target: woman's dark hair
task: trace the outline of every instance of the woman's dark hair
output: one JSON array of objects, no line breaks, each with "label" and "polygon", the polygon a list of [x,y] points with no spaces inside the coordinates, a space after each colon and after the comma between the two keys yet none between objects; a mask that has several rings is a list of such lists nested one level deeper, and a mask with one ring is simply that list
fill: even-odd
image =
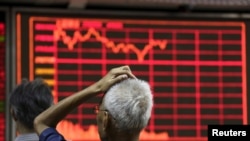
[{"label": "woman's dark hair", "polygon": [[26,127],[29,129],[34,129],[33,124],[35,117],[48,108],[53,104],[53,97],[50,88],[45,81],[40,78],[36,78],[36,79],[32,81],[28,81],[27,79],[23,79],[21,83],[15,88],[11,94],[10,99],[10,105],[14,113],[16,119]]}]

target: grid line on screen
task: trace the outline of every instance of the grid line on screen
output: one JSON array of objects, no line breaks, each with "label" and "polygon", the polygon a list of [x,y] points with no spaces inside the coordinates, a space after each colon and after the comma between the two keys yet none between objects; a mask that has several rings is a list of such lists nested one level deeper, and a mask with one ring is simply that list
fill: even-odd
[{"label": "grid line on screen", "polygon": [[[147,138],[155,136],[160,138],[149,138],[152,140],[187,140],[192,139],[198,141],[206,139],[207,124],[247,124],[246,102],[245,59],[245,24],[238,22],[218,22],[156,21],[134,20],[96,19],[63,18],[35,17],[30,17],[29,22],[30,29],[29,33],[30,39],[29,47],[31,51],[29,54],[31,63],[29,69],[31,73],[30,78],[41,77],[45,78],[52,88],[54,96],[56,102],[90,85],[101,78],[112,67],[123,65],[130,65],[133,71],[137,77],[148,81],[153,89],[155,103],[151,118],[148,126],[143,133],[142,138]],[[79,107],[66,117],[66,121],[61,122],[58,128],[67,138],[74,140],[84,140],[82,136],[90,132],[96,134],[96,141],[98,137],[95,125],[95,116],[92,112],[92,108],[97,104],[101,97],[90,100]],[[69,131],[69,127],[75,129],[73,134]]]}]

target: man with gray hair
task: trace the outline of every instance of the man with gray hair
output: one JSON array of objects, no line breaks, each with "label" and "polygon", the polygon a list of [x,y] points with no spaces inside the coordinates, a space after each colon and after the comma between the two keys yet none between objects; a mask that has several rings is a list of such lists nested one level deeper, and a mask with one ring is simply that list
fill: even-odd
[{"label": "man with gray hair", "polygon": [[84,101],[102,92],[106,93],[105,94],[100,105],[96,106],[97,121],[99,136],[102,141],[139,141],[140,132],[146,127],[150,117],[153,104],[153,100],[151,90],[149,85],[146,81],[140,80],[135,77],[130,70],[129,66],[123,66],[116,68],[112,69],[109,73],[96,83],[81,91],[66,98],[50,108],[38,116],[35,120],[35,127],[36,131],[39,135],[40,141],[65,141],[64,137],[58,133],[55,129],[56,125],[72,110],[76,107],[80,105]]},{"label": "man with gray hair", "polygon": [[[140,133],[147,125],[150,117],[153,104],[152,96],[151,91],[149,84],[145,81],[137,79],[127,79],[111,87],[104,96],[99,108],[96,108],[97,113],[97,122],[99,133],[100,138],[104,141],[138,141]],[[104,111],[101,113],[97,111]]]},{"label": "man with gray hair", "polygon": [[153,100],[149,84],[145,81],[137,79],[127,79],[111,87],[104,96],[101,103],[99,107],[96,108],[97,114],[97,123],[98,127],[99,135],[102,141],[138,141],[140,133],[147,125],[150,117],[153,104]]}]

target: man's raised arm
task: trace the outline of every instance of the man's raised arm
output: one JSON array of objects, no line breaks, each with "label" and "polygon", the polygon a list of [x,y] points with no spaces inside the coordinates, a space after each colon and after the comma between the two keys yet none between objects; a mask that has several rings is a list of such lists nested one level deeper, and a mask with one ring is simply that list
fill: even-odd
[{"label": "man's raised arm", "polygon": [[[131,73],[129,66],[123,66],[121,67],[114,68],[107,73],[104,77],[97,82],[86,88],[62,100],[45,111],[36,117],[34,121],[35,130],[39,136],[47,129],[51,127],[55,128],[58,123],[69,113],[75,108],[91,97],[92,97],[100,93],[105,92],[113,85],[129,77],[134,78],[136,77]],[[45,139],[44,139],[43,141],[49,141]]]}]

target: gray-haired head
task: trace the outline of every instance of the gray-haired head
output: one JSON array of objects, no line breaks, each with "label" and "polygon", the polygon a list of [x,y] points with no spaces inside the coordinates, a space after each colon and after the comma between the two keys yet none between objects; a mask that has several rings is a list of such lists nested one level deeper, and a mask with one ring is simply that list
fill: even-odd
[{"label": "gray-haired head", "polygon": [[112,116],[115,120],[116,121],[115,125],[118,130],[141,130],[146,127],[150,118],[153,105],[153,98],[150,86],[146,81],[138,79],[127,79],[111,87],[104,96],[103,103],[104,108],[107,109]]}]

